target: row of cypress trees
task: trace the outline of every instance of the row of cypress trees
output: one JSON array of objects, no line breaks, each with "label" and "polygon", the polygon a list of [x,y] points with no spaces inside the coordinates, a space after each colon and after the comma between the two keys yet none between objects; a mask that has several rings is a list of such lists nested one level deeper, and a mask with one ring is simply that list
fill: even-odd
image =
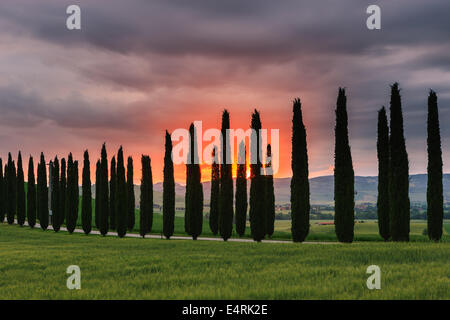
[{"label": "row of cypress trees", "polygon": [[[2,222],[6,216],[9,224],[13,224],[17,214],[17,223],[22,226],[26,219],[30,227],[34,227],[38,219],[42,229],[46,230],[50,224],[48,196],[49,190],[47,183],[47,169],[44,155],[42,152],[37,169],[37,185],[35,181],[33,156],[29,158],[28,173],[28,189],[25,197],[25,186],[21,152],[18,153],[17,169],[10,153],[8,155],[8,162],[4,168],[4,175],[2,162],[0,158],[0,217]],[[96,178],[95,223],[102,235],[106,234],[110,228],[117,229],[119,236],[125,236],[127,228],[131,231],[134,227],[134,203],[133,162],[131,157],[128,158],[128,180],[125,180],[125,172],[122,147],[119,149],[117,169],[114,156],[111,162],[111,179],[108,183],[108,172],[106,147],[104,143],[101,152],[101,158],[97,163]],[[76,228],[79,208],[78,161],[74,161],[70,152],[67,162],[67,170],[65,159],[61,158],[61,168],[58,157],[49,162],[49,184],[51,188],[51,223],[55,232],[59,231],[61,226],[65,222],[68,232],[72,233]],[[140,233],[143,236],[151,231],[153,218],[153,186],[150,157],[142,155],[142,173],[140,206],[141,204]],[[82,182],[82,194],[81,219],[83,231],[88,235],[92,229],[92,202],[89,153],[86,149],[84,156]],[[172,181],[173,179],[173,163],[172,165]],[[172,235],[174,217],[172,220]]]},{"label": "row of cypress trees", "polygon": [[[409,241],[410,215],[408,157],[405,144],[401,98],[400,91],[398,83],[394,83],[391,87],[390,116],[390,127],[389,129],[385,107],[381,108],[378,113],[377,148],[379,178],[377,206],[378,213],[379,233],[386,241],[390,239],[394,241]],[[439,241],[442,235],[443,213],[442,154],[437,101],[437,94],[431,89],[428,98],[427,137],[427,152],[428,156],[427,177],[427,232],[430,240]]]},{"label": "row of cypress trees", "polygon": [[[231,237],[234,219],[237,235],[242,236],[245,232],[247,207],[249,206],[251,235],[256,242],[273,234],[275,217],[273,177],[270,173],[270,163],[263,168],[260,146],[261,118],[257,110],[252,114],[251,127],[257,134],[253,139],[257,149],[250,166],[250,199],[247,203],[247,167],[245,146],[243,142],[239,145],[235,203],[236,217],[233,211],[233,189],[231,159],[218,165],[218,156],[227,159],[227,131],[230,127],[229,111],[224,110],[222,117],[222,128],[221,155],[214,149],[211,170],[211,205],[209,225],[213,234],[220,234],[225,241]],[[397,82],[391,86],[390,125],[384,107],[378,111],[377,148],[379,175],[377,206],[379,233],[385,240],[408,241],[410,217],[408,159],[405,142],[400,90]],[[134,207],[133,160],[128,157],[126,180],[122,146],[117,154],[117,165],[114,156],[111,161],[111,179],[108,184],[108,168],[106,147],[103,143],[100,159],[97,163],[96,175],[95,222],[102,235],[106,235],[109,229],[117,229],[119,236],[123,236],[134,227]],[[45,159],[42,153],[37,173],[37,187],[34,182],[33,158],[29,160],[27,209],[25,205],[25,196],[22,157],[19,151],[17,170],[10,154],[0,178],[0,217],[3,221],[6,212],[8,223],[13,223],[16,211],[19,225],[24,225],[26,215],[31,228],[36,222],[36,213],[44,231],[48,225],[48,196]],[[336,107],[334,184],[335,188],[335,229],[338,240],[342,242],[352,242],[354,237],[354,174],[348,132],[347,98],[344,88],[339,88]],[[293,242],[303,242],[309,233],[309,213],[310,209],[306,131],[303,121],[300,98],[293,101],[291,205]],[[428,99],[427,141],[428,149],[428,174],[427,197],[428,234],[430,239],[437,241],[442,237],[443,209],[442,156],[436,92],[431,90]],[[61,159],[61,173],[59,177],[59,162],[57,156],[51,164],[53,228],[58,231],[65,218],[69,232],[73,232],[78,217],[78,164],[69,153],[66,182],[65,159]],[[186,167],[185,231],[195,239],[201,234],[203,219],[203,193],[197,147],[195,127],[191,123],[188,160]],[[166,130],[165,144],[163,195],[163,233],[166,238],[173,236],[175,209],[175,187],[172,157],[172,143],[170,135]],[[153,210],[152,176],[149,156],[142,156],[142,165],[140,234],[144,236],[151,231]],[[92,216],[89,162],[88,152],[84,153],[82,223],[85,232],[90,233]],[[266,151],[270,160],[271,148],[269,144]],[[0,160],[0,172],[4,168]],[[267,175],[260,174],[264,168]]]},{"label": "row of cypress trees", "polygon": [[[211,191],[209,225],[211,230],[214,235],[220,234],[223,240],[227,241],[232,235],[234,221],[236,232],[239,236],[244,236],[246,227],[248,202],[247,195],[247,169],[246,150],[244,141],[240,142],[238,148],[238,159],[236,183],[235,202],[233,207],[233,181],[232,174],[231,153],[227,153],[227,143],[231,143],[227,131],[230,127],[230,116],[228,111],[224,110],[222,114],[221,141],[221,154],[214,148],[212,153],[211,176]],[[251,234],[255,241],[260,241],[267,235],[272,236],[274,230],[275,210],[275,200],[272,174],[261,175],[261,169],[270,170],[270,163],[263,169],[262,160],[262,150],[259,150],[259,139],[261,139],[261,125],[259,112],[255,110],[252,116],[252,128],[258,133],[250,138],[258,140],[251,143],[257,145],[258,150],[251,157],[257,157],[258,161],[251,166],[250,207],[250,216]],[[271,148],[268,144],[267,157],[271,157]],[[188,164],[187,169],[187,182],[191,172]],[[187,189],[186,198],[190,195]],[[186,221],[190,220],[186,216]]]}]

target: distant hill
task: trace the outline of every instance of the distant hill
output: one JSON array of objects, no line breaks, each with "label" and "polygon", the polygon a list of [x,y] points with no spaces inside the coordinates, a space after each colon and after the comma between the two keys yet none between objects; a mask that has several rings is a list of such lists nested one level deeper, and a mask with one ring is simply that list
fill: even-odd
[{"label": "distant hill", "polygon": [[[310,195],[312,204],[333,204],[334,190],[334,176],[322,176],[310,179]],[[377,197],[377,186],[378,180],[376,176],[355,176],[355,201],[358,203],[376,203]],[[410,175],[410,198],[411,202],[419,202],[426,203],[427,174]],[[290,178],[275,178],[274,181],[276,204],[284,204],[290,202]],[[185,186],[176,182],[175,190],[176,192],[176,206],[180,207],[184,206]],[[450,174],[444,174],[443,178],[444,194],[444,200],[450,203]],[[162,182],[154,184],[154,203],[162,205]],[[203,187],[205,204],[209,204],[211,185],[211,181],[203,182]],[[140,193],[139,186],[135,186],[136,204],[139,204],[139,197]],[[95,187],[93,185],[93,195],[95,191]],[[250,183],[248,183],[248,190],[250,187]]]}]

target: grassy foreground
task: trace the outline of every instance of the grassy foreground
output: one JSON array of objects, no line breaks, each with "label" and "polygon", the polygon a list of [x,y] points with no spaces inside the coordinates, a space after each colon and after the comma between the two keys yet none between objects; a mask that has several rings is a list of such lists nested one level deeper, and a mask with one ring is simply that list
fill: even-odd
[{"label": "grassy foreground", "polygon": [[[120,238],[78,234],[58,233],[14,225],[10,226],[3,223],[0,228],[0,299],[450,299],[450,243],[404,243],[360,242],[349,245],[339,244],[294,244],[248,243]],[[366,286],[366,268],[373,263],[381,268],[381,290],[369,290]],[[81,290],[69,290],[66,286],[66,268],[70,265],[78,265],[81,269]]]}]

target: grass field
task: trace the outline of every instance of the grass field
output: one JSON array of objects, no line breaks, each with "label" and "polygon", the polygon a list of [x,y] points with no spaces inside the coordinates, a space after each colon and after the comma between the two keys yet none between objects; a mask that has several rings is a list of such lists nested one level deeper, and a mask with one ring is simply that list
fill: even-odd
[{"label": "grass field", "polygon": [[[0,227],[0,299],[450,299],[450,245],[446,243],[403,243],[359,242],[351,244],[299,244],[245,243],[205,241],[120,238],[78,234],[58,233],[14,225],[10,226],[3,223]],[[367,290],[366,285],[366,267],[376,263],[381,269],[381,290]],[[81,290],[69,290],[66,286],[66,268],[70,265],[78,265],[81,269]]]},{"label": "grass field", "polygon": [[[376,220],[365,220],[362,224],[359,220],[355,225],[355,241],[383,241],[378,232],[378,225]],[[307,241],[337,241],[333,225],[318,225],[319,222],[328,222],[323,220],[310,221],[311,226]],[[290,220],[275,220],[275,231],[271,239],[282,240],[291,240],[291,224]],[[412,220],[411,224],[410,241],[422,241],[429,242],[428,237],[423,235],[423,231],[427,226],[426,220]],[[183,212],[177,210],[174,225],[174,235],[186,235],[184,229],[184,219]],[[154,214],[152,234],[162,234],[162,216],[157,210]],[[450,221],[444,220],[444,229],[442,241],[446,242],[450,242]],[[213,237],[209,227],[209,221],[205,219],[203,222],[203,230],[201,236]],[[134,233],[139,233],[139,211],[135,210],[135,226],[133,230]],[[245,238],[250,238],[250,228],[248,223],[246,230]],[[77,224],[81,229],[81,214],[80,212]],[[234,229],[232,237],[238,237]],[[110,233],[115,234],[115,232]]]}]

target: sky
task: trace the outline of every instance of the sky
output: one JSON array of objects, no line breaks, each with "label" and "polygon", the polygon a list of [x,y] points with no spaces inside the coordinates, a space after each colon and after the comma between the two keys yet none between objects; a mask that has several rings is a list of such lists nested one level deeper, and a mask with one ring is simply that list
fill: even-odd
[{"label": "sky", "polygon": [[[140,154],[151,156],[154,182],[162,181],[165,129],[188,128],[190,123],[197,120],[203,121],[203,128],[220,128],[221,113],[225,108],[230,111],[231,128],[249,129],[252,111],[256,108],[260,111],[263,128],[280,130],[279,177],[290,177],[292,102],[298,96],[301,100],[307,135],[310,177],[333,174],[335,105],[339,87],[346,87],[351,151],[356,175],[377,175],[376,136],[377,111],[383,106],[389,107],[390,85],[398,80],[402,89],[405,134],[411,174],[426,172],[426,123],[427,97],[430,87],[437,92],[441,125],[444,172],[450,172],[450,127],[446,125],[450,118],[450,4],[449,0],[369,1],[232,0],[222,1],[200,0],[59,1],[1,0],[0,6],[0,156],[5,160],[9,151],[16,158],[20,149],[26,165],[30,154],[37,160],[41,151],[48,157],[66,157],[70,151],[81,164],[84,150],[89,149],[92,173],[99,155],[102,143],[106,142],[109,160],[123,144],[125,156],[133,156],[135,167],[135,183],[140,182]],[[75,3],[81,7],[81,30],[67,30],[66,7]],[[381,30],[368,30],[366,9],[371,3],[381,7]],[[184,165],[175,167],[176,181],[185,181]],[[209,180],[209,171],[204,167],[202,180]]]}]

